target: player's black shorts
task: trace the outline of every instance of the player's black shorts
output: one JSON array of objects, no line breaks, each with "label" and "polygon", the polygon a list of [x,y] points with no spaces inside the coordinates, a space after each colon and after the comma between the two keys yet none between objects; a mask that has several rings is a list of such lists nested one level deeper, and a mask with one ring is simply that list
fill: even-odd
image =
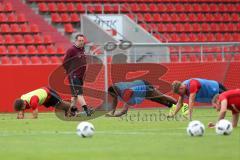
[{"label": "player's black shorts", "polygon": [[83,83],[83,79],[82,79],[78,77],[73,75],[69,75],[68,77],[70,85],[71,93],[73,96],[82,95],[83,93],[83,87],[82,89]]},{"label": "player's black shorts", "polygon": [[43,105],[48,108],[49,107],[53,106],[51,107],[53,107],[62,101],[61,97],[56,93],[57,92],[52,89],[48,87],[47,88],[49,92],[50,97],[48,97],[48,98],[44,104]]},{"label": "player's black shorts", "polygon": [[146,92],[150,92],[154,90],[154,86],[152,84],[145,80],[142,80],[146,86]]},{"label": "player's black shorts", "polygon": [[219,94],[223,93],[223,92],[227,91],[227,88],[222,84],[218,82],[219,88]]}]

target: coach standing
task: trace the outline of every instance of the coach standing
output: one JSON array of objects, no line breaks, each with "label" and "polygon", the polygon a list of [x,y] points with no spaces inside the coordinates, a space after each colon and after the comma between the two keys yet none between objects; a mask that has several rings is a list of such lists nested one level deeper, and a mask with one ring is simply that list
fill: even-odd
[{"label": "coach standing", "polygon": [[72,97],[71,100],[71,105],[70,114],[75,115],[78,110],[76,105],[78,101],[81,105],[84,111],[86,112],[87,116],[89,116],[93,113],[91,109],[89,109],[83,96],[83,89],[82,87],[83,85],[87,62],[85,53],[84,48],[85,44],[84,39],[84,35],[80,34],[75,35],[75,40],[74,45],[69,48],[66,53],[63,61],[63,65],[68,75]]}]

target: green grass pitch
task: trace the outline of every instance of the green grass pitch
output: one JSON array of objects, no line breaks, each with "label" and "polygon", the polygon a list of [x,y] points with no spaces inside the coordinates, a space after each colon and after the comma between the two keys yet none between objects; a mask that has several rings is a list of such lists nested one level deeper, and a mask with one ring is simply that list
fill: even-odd
[{"label": "green grass pitch", "polygon": [[[130,111],[127,117],[119,118],[110,118],[102,117],[89,121],[95,125],[96,131],[94,137],[90,138],[81,138],[77,136],[75,132],[78,122],[67,122],[57,119],[53,113],[43,113],[39,115],[39,119],[31,120],[32,119],[19,120],[15,119],[16,115],[12,114],[0,114],[0,159],[5,160],[47,160],[51,159],[64,160],[68,159],[73,160],[142,160],[160,159],[167,160],[226,160],[240,160],[240,127],[236,128],[230,136],[216,136],[214,129],[206,129],[204,137],[189,137],[186,133],[186,127],[189,122],[183,119],[173,120],[164,120],[164,117],[159,118],[160,112],[157,108],[153,110],[134,110]],[[203,122],[206,126],[208,122],[216,120],[216,112],[212,109],[196,109],[194,112],[194,118]],[[168,110],[161,110],[161,112],[167,113]],[[230,113],[226,119],[230,119]],[[155,117],[151,117],[154,113]]]}]

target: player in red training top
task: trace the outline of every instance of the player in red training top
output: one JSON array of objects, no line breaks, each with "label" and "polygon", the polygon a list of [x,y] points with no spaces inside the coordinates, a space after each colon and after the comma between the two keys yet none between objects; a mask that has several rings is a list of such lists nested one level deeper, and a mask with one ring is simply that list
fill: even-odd
[{"label": "player in red training top", "polygon": [[32,113],[33,117],[31,118],[37,118],[38,116],[38,106],[40,106],[42,105],[46,107],[47,108],[51,106],[64,111],[66,113],[68,112],[70,107],[70,103],[62,100],[58,94],[53,90],[47,87],[43,87],[41,88],[40,88],[30,92],[23,95],[18,99],[15,100],[14,107],[15,110],[18,111],[18,115],[17,118],[19,119],[23,119],[24,117],[24,111],[27,109],[32,109]]},{"label": "player in red training top", "polygon": [[[215,95],[213,99],[212,100],[212,104],[216,109],[219,113],[218,121],[225,118],[225,117],[227,110],[233,111],[232,112],[232,123],[233,127],[237,127],[238,122],[239,118],[240,108],[240,89],[236,89],[232,90],[229,90],[220,94]],[[215,126],[215,124],[211,122],[207,125],[211,128]]]}]

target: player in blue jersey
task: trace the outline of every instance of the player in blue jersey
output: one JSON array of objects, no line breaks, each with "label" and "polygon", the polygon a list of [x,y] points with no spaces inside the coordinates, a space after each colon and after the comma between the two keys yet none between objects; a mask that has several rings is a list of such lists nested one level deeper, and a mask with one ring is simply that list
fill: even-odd
[{"label": "player in blue jersey", "polygon": [[[144,80],[134,80],[136,81],[128,82],[122,82],[116,83],[109,87],[108,91],[112,98],[111,103],[111,105],[113,109],[112,111],[106,114],[106,116],[114,117],[118,117],[123,115],[127,113],[129,106],[133,106],[133,105],[142,103],[145,99],[162,104],[170,108],[177,103],[176,99],[173,98],[162,93],[158,90],[151,84],[148,82]],[[120,112],[116,112],[116,109],[118,101],[119,100],[126,102],[123,108]]]},{"label": "player in blue jersey", "polygon": [[207,103],[211,103],[212,98],[217,94],[219,94],[227,90],[222,84],[216,81],[212,80],[203,79],[199,78],[191,78],[193,79],[189,79],[182,82],[178,81],[174,81],[172,84],[172,86],[173,92],[179,95],[178,103],[177,103],[175,111],[174,110],[171,116],[175,116],[181,108],[183,103],[184,98],[188,98],[189,100],[189,118],[191,121],[192,117],[192,114],[193,110],[194,102]]}]

